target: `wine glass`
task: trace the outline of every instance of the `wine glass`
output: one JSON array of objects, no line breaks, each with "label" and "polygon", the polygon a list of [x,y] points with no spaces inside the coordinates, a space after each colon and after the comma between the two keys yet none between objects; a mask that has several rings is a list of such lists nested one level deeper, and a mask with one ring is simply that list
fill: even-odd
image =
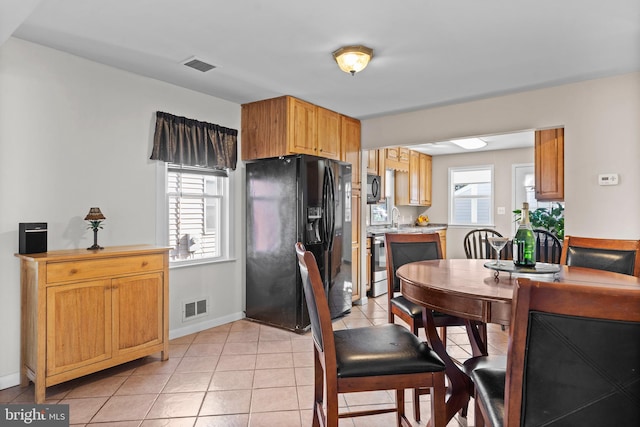
[{"label": "wine glass", "polygon": [[501,266],[500,259],[500,254],[501,250],[505,247],[509,239],[505,237],[492,236],[487,238],[489,244],[493,247],[496,252],[496,260],[493,266]]}]

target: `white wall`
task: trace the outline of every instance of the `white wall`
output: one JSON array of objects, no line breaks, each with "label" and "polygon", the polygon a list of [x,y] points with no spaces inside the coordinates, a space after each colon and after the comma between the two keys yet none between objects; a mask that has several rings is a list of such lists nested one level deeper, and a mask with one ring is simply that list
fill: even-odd
[{"label": "white wall", "polygon": [[[93,236],[82,220],[91,206],[100,206],[107,219],[98,237],[103,246],[149,243],[162,244],[156,240],[157,162],[149,160],[155,121],[155,112],[159,110],[240,130],[240,105],[95,63],[64,53],[20,40],[11,38],[0,47],[0,271],[2,275],[0,282],[0,340],[4,347],[0,354],[0,389],[18,384],[20,335],[19,260],[12,255],[18,251],[18,222],[48,222],[48,249],[85,248],[91,245]],[[204,266],[170,270],[170,336],[175,336],[240,318],[244,306],[242,225],[241,218],[232,233],[239,261]],[[182,324],[180,307],[183,300],[208,295],[211,303],[211,316],[198,319],[201,323]],[[238,164],[238,170],[231,175],[235,183],[235,217],[243,215],[243,166]]]},{"label": "white wall", "polygon": [[[640,124],[640,72],[520,93],[454,105],[376,118],[362,121],[362,144],[365,149],[401,145],[408,146],[420,143],[441,141],[458,137],[492,134],[563,126],[565,130],[565,209],[566,234],[600,237],[640,239]],[[605,187],[597,185],[597,176],[602,173],[619,173],[620,185]],[[445,205],[447,201],[436,193],[433,197],[433,206]],[[447,178],[437,175],[434,166],[434,181]]]},{"label": "white wall", "polygon": [[[463,167],[476,165],[493,166],[494,170],[494,228],[505,236],[510,236],[513,229],[512,198],[512,165],[517,164],[534,163],[534,148],[522,148],[520,149],[513,149],[449,155],[434,156],[432,163],[432,176],[438,179],[433,179],[432,190],[432,206],[426,210],[431,222],[438,223],[448,223],[448,173],[450,167]],[[465,258],[463,240],[466,233],[474,227],[449,226],[447,233],[447,258]],[[499,216],[496,211],[496,207],[505,207],[505,214]]]}]

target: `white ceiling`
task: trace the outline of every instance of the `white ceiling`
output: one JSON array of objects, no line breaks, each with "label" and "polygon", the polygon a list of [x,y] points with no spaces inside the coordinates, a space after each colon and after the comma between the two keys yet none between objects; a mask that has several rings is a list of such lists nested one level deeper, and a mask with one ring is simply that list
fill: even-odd
[{"label": "white ceiling", "polygon": [[[0,44],[11,35],[135,73],[162,80],[237,103],[243,103],[288,94],[353,117],[363,119],[640,70],[640,0],[448,0],[178,0],[0,0]],[[364,44],[374,49],[374,57],[367,69],[353,76],[339,70],[331,55],[332,50],[351,44]],[[185,67],[182,63],[194,56],[218,67],[205,73]]]}]

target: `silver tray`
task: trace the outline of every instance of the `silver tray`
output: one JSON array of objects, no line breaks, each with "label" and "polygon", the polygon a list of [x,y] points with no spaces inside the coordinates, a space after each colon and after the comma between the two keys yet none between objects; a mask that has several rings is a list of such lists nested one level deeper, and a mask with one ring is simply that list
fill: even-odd
[{"label": "silver tray", "polygon": [[500,265],[496,265],[496,260],[485,262],[484,267],[495,271],[494,276],[497,281],[500,272],[508,272],[510,275],[510,279],[513,274],[523,275],[538,274],[556,274],[560,272],[561,268],[560,264],[554,264],[538,262],[532,267],[523,267],[517,266],[510,260],[501,260]]}]

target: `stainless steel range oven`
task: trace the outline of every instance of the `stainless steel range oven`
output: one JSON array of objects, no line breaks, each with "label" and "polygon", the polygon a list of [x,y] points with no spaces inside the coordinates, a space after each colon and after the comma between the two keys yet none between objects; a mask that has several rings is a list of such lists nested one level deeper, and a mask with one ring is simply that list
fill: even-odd
[{"label": "stainless steel range oven", "polygon": [[372,281],[371,288],[369,292],[369,297],[376,297],[387,293],[388,288],[387,285],[387,270],[385,240],[384,234],[380,235],[374,235],[372,240],[371,253],[372,258],[371,267],[371,275]]}]

